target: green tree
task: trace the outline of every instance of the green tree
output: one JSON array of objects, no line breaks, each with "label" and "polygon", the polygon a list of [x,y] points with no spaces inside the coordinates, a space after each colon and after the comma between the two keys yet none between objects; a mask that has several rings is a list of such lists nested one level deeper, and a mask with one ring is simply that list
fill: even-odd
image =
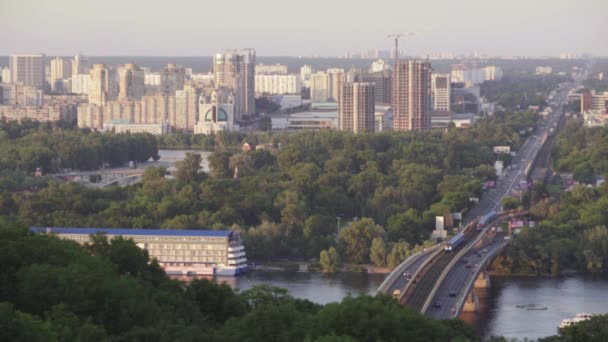
[{"label": "green tree", "polygon": [[384,229],[379,225],[375,224],[374,220],[370,218],[363,218],[352,223],[347,227],[341,230],[340,235],[340,240],[345,246],[345,248],[348,259],[356,263],[362,263],[369,260],[370,250],[372,240],[376,237],[382,237],[384,233]]},{"label": "green tree", "polygon": [[183,160],[177,162],[175,174],[176,178],[183,182],[187,183],[191,182],[196,179],[201,166],[202,159],[200,154],[197,154],[188,152]]},{"label": "green tree", "polygon": [[394,244],[390,252],[387,257],[388,266],[392,269],[396,267],[409,257],[412,253],[410,245],[406,242],[399,242]]},{"label": "green tree", "polygon": [[370,258],[372,262],[376,265],[381,267],[386,265],[386,261],[387,255],[385,243],[383,239],[379,237],[377,237],[372,240],[370,251]]},{"label": "green tree", "polygon": [[331,273],[335,273],[340,265],[340,257],[338,253],[334,247],[330,247],[329,250],[325,250],[321,251],[320,256],[320,263],[322,268],[324,272]]}]

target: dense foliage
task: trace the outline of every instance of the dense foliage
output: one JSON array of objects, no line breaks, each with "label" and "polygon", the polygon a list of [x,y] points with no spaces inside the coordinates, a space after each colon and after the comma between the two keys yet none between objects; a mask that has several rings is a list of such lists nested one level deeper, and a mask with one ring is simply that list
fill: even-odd
[{"label": "dense foliage", "polygon": [[[562,194],[558,201],[542,200],[531,207],[530,212],[535,220],[539,221],[534,228],[525,228],[520,235],[511,242],[503,256],[496,259],[493,265],[495,269],[508,273],[545,274],[558,274],[570,270],[598,273],[608,273],[608,187],[605,182],[601,187],[592,188],[581,184]],[[554,146],[555,165],[563,171],[574,171],[574,178],[584,183],[595,184],[595,176],[607,172],[608,128],[582,128],[572,121],[560,134]]]},{"label": "dense foliage", "polygon": [[266,286],[251,289],[238,294],[224,284],[219,285],[207,280],[194,280],[187,284],[168,279],[155,261],[150,262],[147,252],[138,248],[131,240],[117,239],[109,241],[103,235],[95,237],[94,242],[83,248],[75,243],[50,236],[29,234],[23,229],[0,224],[0,340],[5,341],[299,341],[464,341],[478,340],[473,330],[459,321],[434,321],[396,303],[388,297],[348,297],[341,302],[321,306],[305,300],[294,299],[283,289]]},{"label": "dense foliage", "polygon": [[480,87],[480,95],[488,100],[506,108],[513,109],[525,109],[529,106],[543,106],[547,104],[545,100],[550,92],[557,88],[557,84],[570,80],[570,76],[552,75],[509,74],[504,76],[501,80],[484,82]]},{"label": "dense foliage", "polygon": [[[380,265],[398,262],[426,239],[433,228],[434,216],[468,209],[470,197],[478,197],[481,193],[481,182],[495,177],[492,164],[496,158],[492,150],[493,145],[510,145],[516,148],[521,144],[520,130],[534,125],[537,117],[529,113],[501,113],[480,122],[472,128],[420,133],[356,134],[335,131],[303,132],[295,134],[260,135],[258,143],[268,143],[276,148],[245,152],[220,149],[209,158],[210,174],[198,172],[199,158],[190,154],[174,174],[175,179],[166,179],[164,169],[147,169],[141,183],[130,187],[102,190],[88,189],[75,184],[53,184],[32,193],[20,194],[2,193],[0,211],[5,215],[29,225],[53,226],[154,227],[170,229],[239,229],[245,239],[248,255],[255,260],[282,257],[319,257],[321,251],[335,246],[346,261],[369,262],[372,238],[382,238],[375,243],[375,250],[385,249],[384,254],[375,254],[373,261]],[[222,146],[234,146],[232,141],[223,142],[223,138],[233,139],[234,135],[216,136]],[[340,240],[336,241],[337,217],[341,218]],[[368,229],[357,229],[359,224],[374,228],[372,236],[367,233]]]}]

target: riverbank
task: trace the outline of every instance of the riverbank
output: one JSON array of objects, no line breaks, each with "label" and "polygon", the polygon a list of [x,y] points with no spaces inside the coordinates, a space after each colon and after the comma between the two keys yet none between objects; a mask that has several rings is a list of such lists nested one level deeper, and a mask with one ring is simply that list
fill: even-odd
[{"label": "riverbank", "polygon": [[[272,262],[259,263],[255,262],[249,264],[248,269],[256,271],[281,272],[317,273],[326,273],[321,270],[320,264],[317,262],[295,261],[276,261]],[[389,274],[391,270],[386,267],[380,267],[370,264],[342,264],[335,273],[356,273],[379,274],[384,275]]]}]

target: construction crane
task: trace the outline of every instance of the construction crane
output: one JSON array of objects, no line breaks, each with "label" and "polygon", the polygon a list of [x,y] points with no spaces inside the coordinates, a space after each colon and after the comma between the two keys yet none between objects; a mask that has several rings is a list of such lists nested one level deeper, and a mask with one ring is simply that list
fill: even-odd
[{"label": "construction crane", "polygon": [[396,65],[399,59],[399,38],[405,37],[412,36],[415,34],[411,32],[410,32],[406,34],[399,33],[395,34],[391,34],[386,37],[389,38],[394,38],[395,46],[395,65]]}]

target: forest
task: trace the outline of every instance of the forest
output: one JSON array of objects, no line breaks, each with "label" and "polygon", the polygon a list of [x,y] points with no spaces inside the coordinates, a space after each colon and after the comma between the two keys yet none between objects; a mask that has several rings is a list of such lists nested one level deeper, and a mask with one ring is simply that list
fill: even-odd
[{"label": "forest", "polygon": [[[34,191],[18,192],[4,191],[0,193],[0,216],[25,225],[186,229],[234,229],[242,233],[250,259],[257,260],[319,258],[322,252],[333,247],[343,261],[393,266],[405,258],[428,238],[434,224],[434,216],[459,211],[466,211],[471,204],[469,198],[482,196],[481,182],[496,178],[493,164],[497,157],[491,148],[496,145],[509,145],[516,150],[524,139],[518,131],[536,125],[536,114],[525,112],[502,112],[481,120],[471,129],[450,128],[446,131],[414,132],[396,132],[377,134],[355,134],[335,131],[301,132],[293,134],[265,134],[256,136],[258,144],[267,144],[268,148],[245,152],[233,149],[235,136],[217,136],[216,152],[210,157],[210,173],[200,172],[200,155],[190,154],[169,178],[165,169],[148,168],[140,183],[125,188],[91,189],[72,183],[49,182]],[[28,139],[41,133],[37,130],[29,134],[19,135],[15,139]],[[44,134],[60,137],[68,133],[60,130]],[[84,139],[94,138],[98,133],[80,132]]]},{"label": "forest", "polygon": [[557,275],[573,271],[589,273],[608,273],[608,187],[606,183],[598,187],[588,187],[587,185],[595,185],[597,176],[606,176],[608,172],[608,128],[586,128],[572,120],[559,135],[555,142],[552,154],[554,166],[560,171],[573,173],[574,179],[581,183],[568,191],[562,192],[558,198],[552,199],[548,196],[546,187],[540,186],[538,191],[544,194],[544,199],[533,205],[529,210],[536,223],[534,228],[527,228],[509,245],[504,254],[493,262],[494,269],[501,273],[545,275],[543,274]]}]

